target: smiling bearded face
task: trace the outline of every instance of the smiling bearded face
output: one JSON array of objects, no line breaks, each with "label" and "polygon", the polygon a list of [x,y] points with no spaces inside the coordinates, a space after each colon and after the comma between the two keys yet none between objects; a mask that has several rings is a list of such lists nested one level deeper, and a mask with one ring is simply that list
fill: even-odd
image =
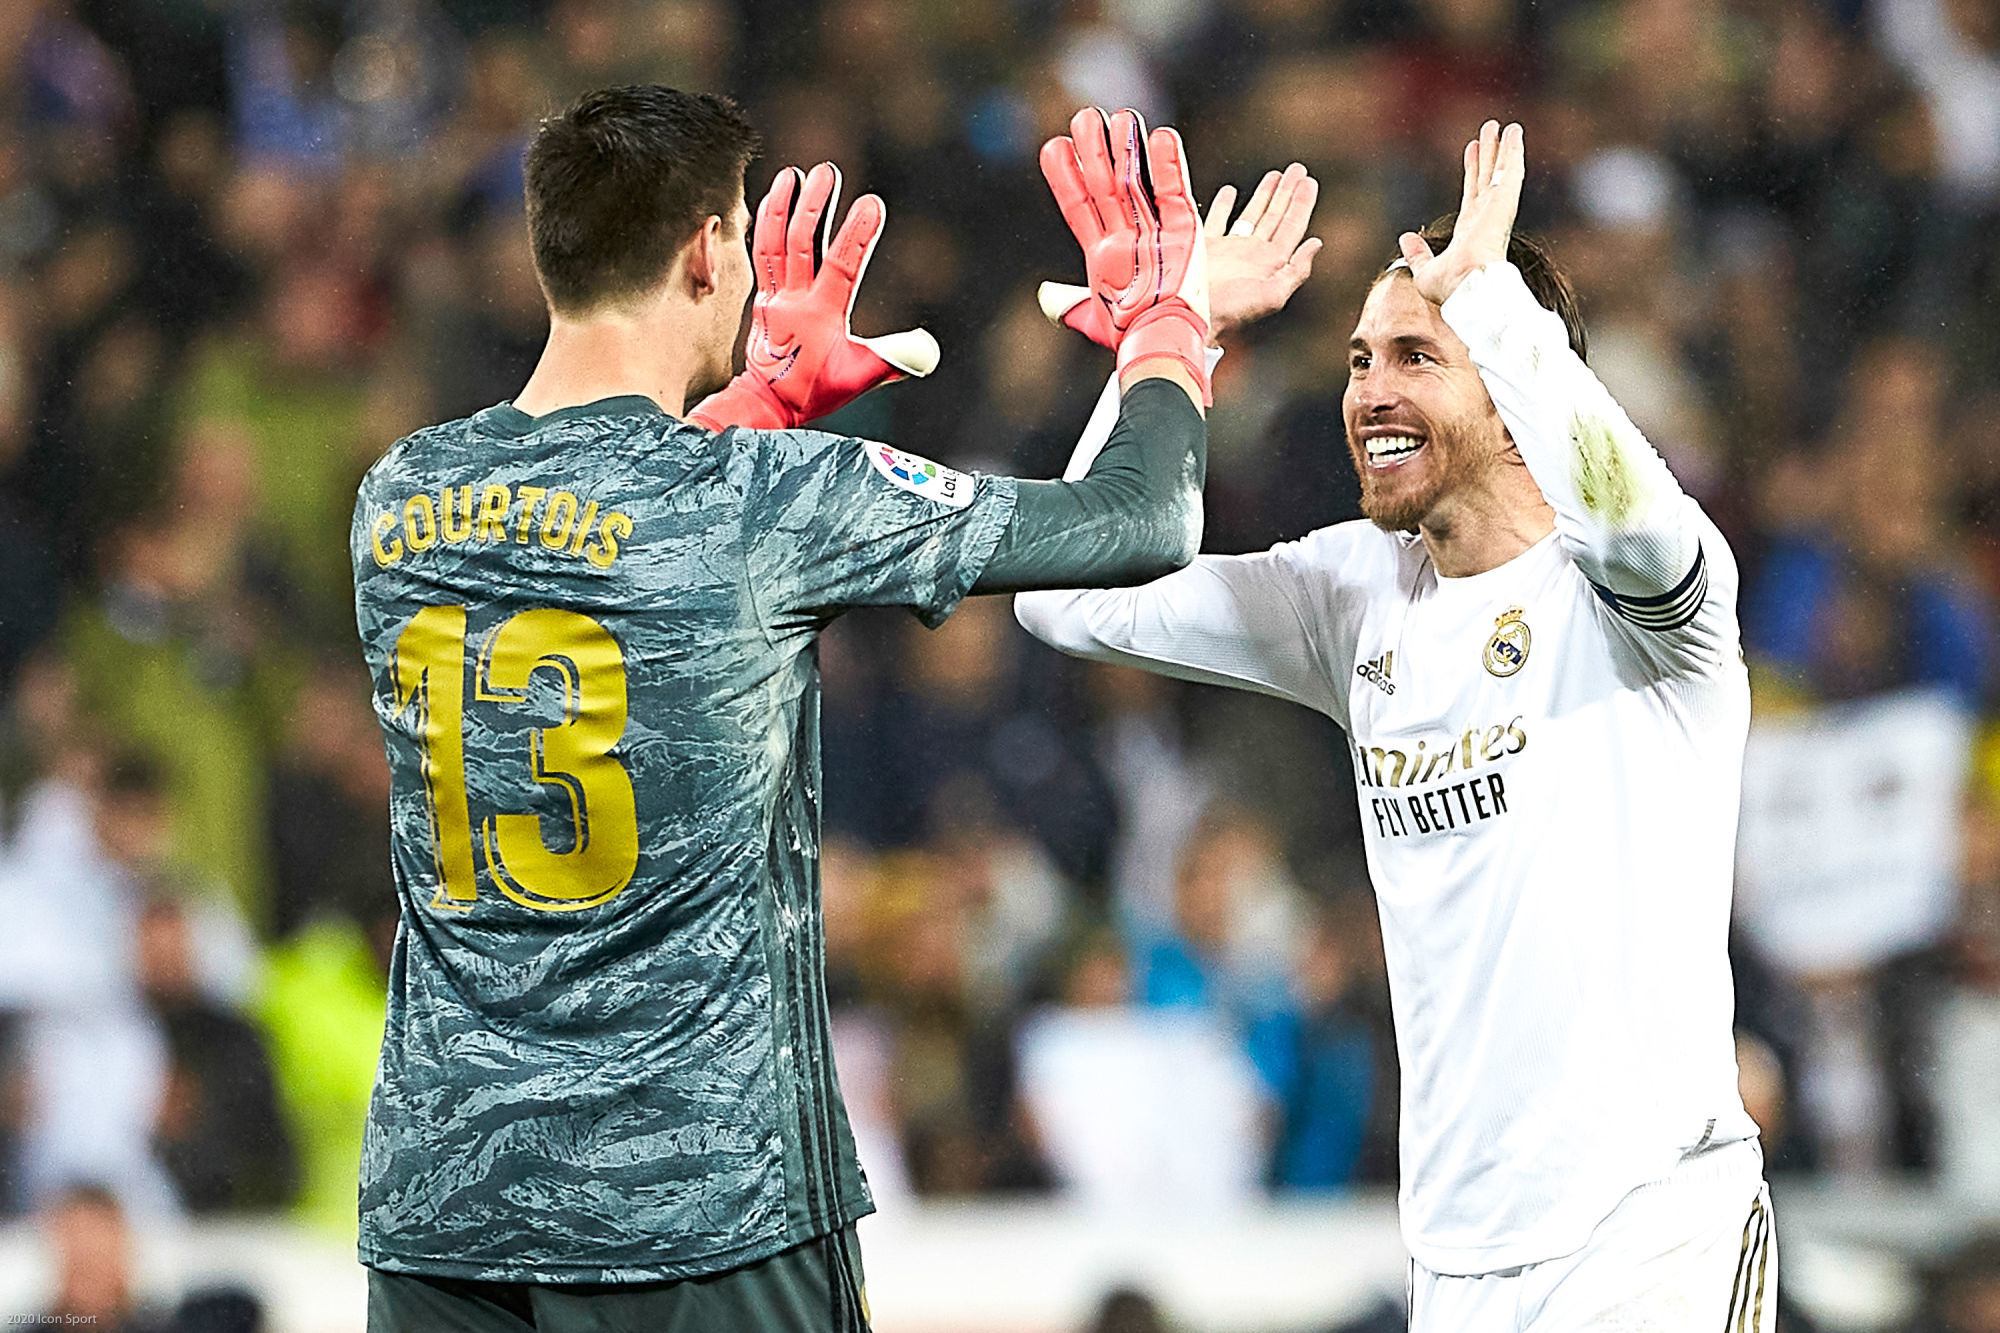
[{"label": "smiling bearded face", "polygon": [[1497,413],[1462,340],[1446,325],[1437,309],[1419,295],[1408,274],[1397,270],[1377,282],[1368,295],[1350,345],[1348,383],[1343,400],[1343,414],[1351,456],[1361,481],[1363,514],[1385,530],[1414,531],[1451,494],[1478,481],[1510,447]]}]

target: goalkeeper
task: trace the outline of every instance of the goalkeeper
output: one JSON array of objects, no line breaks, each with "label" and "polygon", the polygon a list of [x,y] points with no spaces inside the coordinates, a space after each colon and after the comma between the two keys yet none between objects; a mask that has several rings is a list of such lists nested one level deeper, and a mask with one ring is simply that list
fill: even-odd
[{"label": "goalkeeper", "polygon": [[[1143,582],[1188,563],[1198,546],[1207,398],[1205,240],[1175,132],[1087,109],[1043,149],[1044,170],[1084,251],[1089,311],[1117,353],[1123,400],[1116,428],[1089,474],[1069,483],[967,475],[883,445],[801,428],[876,384],[935,365],[928,334],[853,337],[847,316],[885,216],[880,200],[863,196],[831,237],[838,172],[781,170],[750,229],[742,185],[756,136],[727,100],[642,86],[594,92],[541,126],[526,161],[529,238],[552,318],[544,357],[516,399],[400,440],[362,481],[352,530],[357,616],[393,772],[391,848],[402,913],[362,1170],[359,1231],[372,1330],[856,1330],[868,1325],[852,1223],[869,1209],[828,1048],[818,884],[818,632],[847,607],[901,604],[935,626],[967,593]],[[746,371],[731,379],[733,342],[754,289]]]}]

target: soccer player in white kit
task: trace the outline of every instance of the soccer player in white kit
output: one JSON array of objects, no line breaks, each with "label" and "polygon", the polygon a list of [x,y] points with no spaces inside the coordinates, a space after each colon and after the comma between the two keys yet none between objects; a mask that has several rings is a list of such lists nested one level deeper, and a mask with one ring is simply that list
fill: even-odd
[{"label": "soccer player in white kit", "polygon": [[1411,1267],[1411,1328],[1421,1333],[1768,1330],[1775,1324],[1775,1245],[1756,1129],[1737,1092],[1726,940],[1748,691],[1736,612],[1738,568],[1724,539],[1583,362],[1573,296],[1539,249],[1511,234],[1525,168],[1521,127],[1488,123],[1466,151],[1463,204],[1442,254],[1413,233],[1368,294],[1353,334],[1343,416],[1369,520],[1338,524],[1256,555],[1212,556],[1141,588],[1018,595],[1017,618],[1063,652],[1292,699],[1331,716],[1350,736],[1370,870],[1378,898],[1402,1071],[1400,1207]]}]

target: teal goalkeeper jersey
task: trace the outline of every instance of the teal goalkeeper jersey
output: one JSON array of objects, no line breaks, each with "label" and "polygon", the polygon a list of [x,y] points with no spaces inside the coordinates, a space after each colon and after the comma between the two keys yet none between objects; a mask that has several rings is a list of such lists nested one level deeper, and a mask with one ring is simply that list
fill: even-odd
[{"label": "teal goalkeeper jersey", "polygon": [[839,1227],[871,1210],[839,1095],[828,1041],[818,880],[819,792],[817,633],[844,607],[904,604],[934,625],[967,593],[1007,527],[1017,492],[1012,479],[966,476],[874,443],[810,431],[712,433],[668,416],[645,398],[618,398],[531,418],[505,405],[404,438],[360,486],[352,537],[357,615],[392,769],[392,854],[403,916],[389,979],[388,1019],[361,1167],[360,1257],[379,1269],[499,1281],[610,1282],[681,1278],[745,1265]]}]

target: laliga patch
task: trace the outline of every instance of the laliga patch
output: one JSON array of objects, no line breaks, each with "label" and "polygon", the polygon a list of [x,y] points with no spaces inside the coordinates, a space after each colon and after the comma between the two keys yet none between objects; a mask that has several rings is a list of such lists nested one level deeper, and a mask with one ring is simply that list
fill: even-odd
[{"label": "laliga patch", "polygon": [[918,456],[882,444],[872,443],[867,446],[869,461],[876,471],[896,487],[953,509],[962,509],[971,503],[975,489],[972,477]]}]

